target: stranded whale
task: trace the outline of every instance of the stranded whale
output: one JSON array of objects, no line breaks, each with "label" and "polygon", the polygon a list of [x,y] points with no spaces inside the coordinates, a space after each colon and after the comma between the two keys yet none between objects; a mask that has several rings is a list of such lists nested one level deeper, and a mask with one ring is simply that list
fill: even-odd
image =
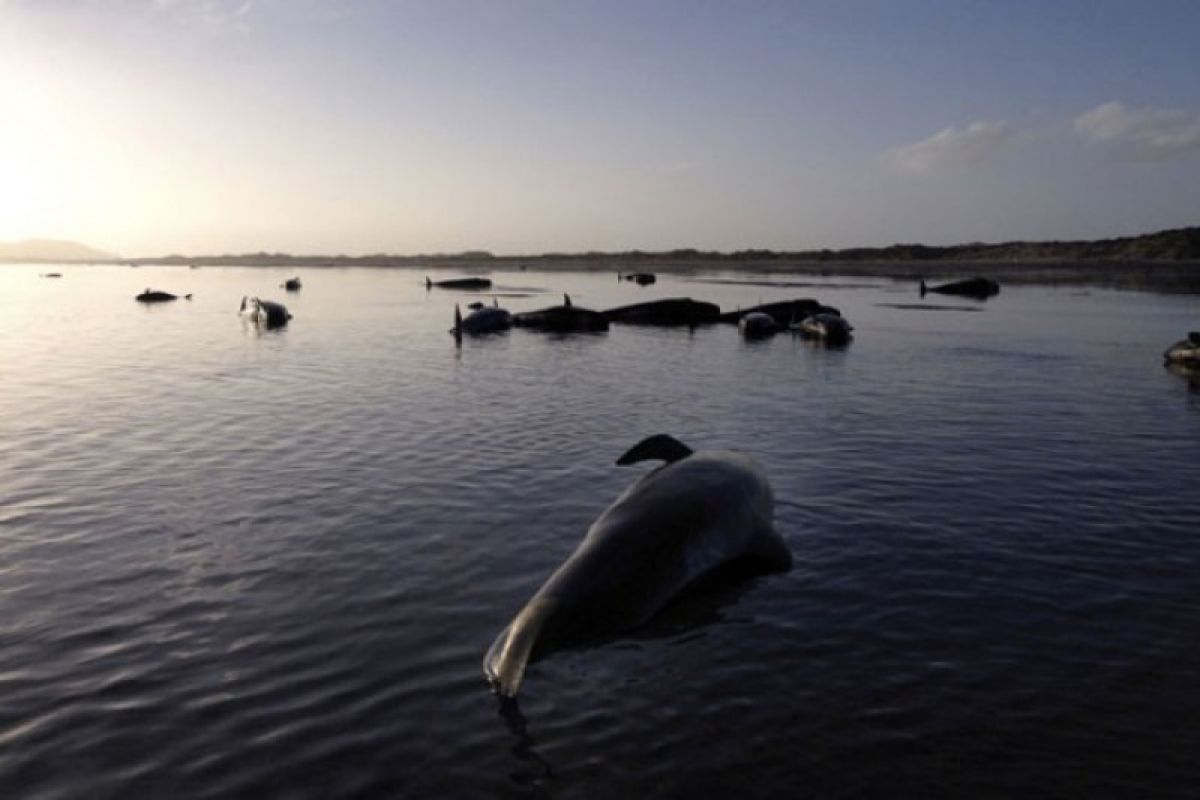
[{"label": "stranded whale", "polygon": [[469,304],[470,312],[467,316],[463,317],[457,303],[455,307],[454,326],[450,332],[457,338],[461,338],[464,334],[471,335],[477,335],[507,331],[512,325],[512,315],[506,310],[498,307],[498,303],[494,297],[493,306],[489,307],[477,302]]},{"label": "stranded whale", "polygon": [[484,671],[498,693],[513,698],[520,688],[526,665],[536,649],[542,651],[565,639],[588,634],[600,635],[627,630],[646,621],[691,583],[730,561],[752,560],[766,571],[787,570],[793,561],[788,547],[773,527],[773,495],[763,467],[744,453],[719,450],[695,452],[669,435],[656,435],[641,441],[617,460],[619,466],[654,459],[668,462],[640,478],[622,494],[594,522],[573,554],[554,572],[495,641],[484,658]]},{"label": "stranded whale", "polygon": [[448,289],[471,290],[481,290],[491,288],[492,284],[491,280],[487,278],[472,277],[464,278],[458,278],[433,281],[427,276],[425,280],[427,290],[436,287]]},{"label": "stranded whale", "polygon": [[285,325],[292,317],[285,306],[276,302],[261,300],[256,297],[249,297],[243,296],[239,311],[241,315],[250,321],[266,328],[276,328]]},{"label": "stranded whale", "polygon": [[967,297],[984,300],[999,293],[1001,288],[998,283],[989,279],[977,277],[943,284],[938,286],[929,286],[921,279],[919,285],[919,291],[922,298],[928,292]]}]

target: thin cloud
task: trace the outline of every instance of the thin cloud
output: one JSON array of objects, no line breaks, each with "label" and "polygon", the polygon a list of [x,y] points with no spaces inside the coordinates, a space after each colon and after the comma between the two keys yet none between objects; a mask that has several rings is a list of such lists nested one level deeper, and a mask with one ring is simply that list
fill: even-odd
[{"label": "thin cloud", "polygon": [[1200,150],[1200,114],[1179,109],[1144,107],[1129,107],[1118,101],[1111,101],[1088,111],[1076,118],[1074,122],[1075,131],[1086,140],[1111,147],[1116,154],[1141,159],[1164,159]]},{"label": "thin cloud", "polygon": [[1004,121],[976,121],[963,128],[948,127],[923,140],[890,148],[883,155],[884,162],[894,169],[911,173],[930,173],[971,166],[985,162],[995,156],[1015,135],[1015,130]]},{"label": "thin cloud", "polygon": [[250,30],[246,20],[254,5],[254,0],[153,0],[154,7],[160,11],[182,15],[184,19],[201,22],[213,28],[222,29],[231,29],[241,34],[247,34]]}]

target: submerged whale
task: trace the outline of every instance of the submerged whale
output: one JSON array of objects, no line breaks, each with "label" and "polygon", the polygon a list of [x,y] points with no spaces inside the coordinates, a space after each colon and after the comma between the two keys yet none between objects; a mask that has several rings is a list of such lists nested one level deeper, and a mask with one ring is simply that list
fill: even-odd
[{"label": "submerged whale", "polygon": [[806,338],[822,341],[832,345],[847,344],[852,337],[851,332],[853,328],[847,320],[838,314],[819,313],[807,317],[800,321],[789,325],[790,329]]},{"label": "submerged whale", "polygon": [[770,314],[760,311],[752,311],[742,316],[738,323],[739,331],[746,339],[758,339],[771,336],[783,328]]},{"label": "submerged whale", "polygon": [[267,328],[275,328],[285,325],[292,317],[285,306],[276,302],[261,300],[256,297],[249,297],[243,296],[240,307],[239,313],[251,321]]},{"label": "submerged whale", "polygon": [[640,286],[650,285],[656,283],[656,276],[654,273],[642,272],[635,273],[623,274],[618,273],[618,282],[623,281],[635,282]]},{"label": "submerged whale", "polygon": [[428,276],[425,280],[427,290],[436,287],[448,289],[473,290],[480,290],[489,288],[493,285],[491,279],[475,277],[448,279],[436,281],[432,281]]},{"label": "submerged whale", "polygon": [[740,324],[742,317],[753,312],[760,312],[769,315],[780,328],[786,328],[790,323],[818,313],[840,314],[839,310],[833,307],[824,305],[812,298],[800,298],[792,300],[769,303],[721,313],[718,318],[719,322]]},{"label": "submerged whale", "polygon": [[536,651],[543,652],[562,640],[625,631],[646,621],[691,583],[730,562],[746,560],[764,571],[784,571],[792,565],[790,550],[773,527],[773,495],[764,469],[753,458],[739,452],[719,450],[695,452],[672,437],[660,434],[641,441],[618,459],[618,466],[660,459],[667,463],[644,475],[616,499],[590,527],[576,550],[549,578],[492,644],[482,666],[497,693],[514,698],[521,685],[527,663]]},{"label": "submerged whale", "polygon": [[922,279],[919,284],[919,290],[922,297],[928,292],[967,297],[983,300],[996,295],[1001,291],[998,283],[986,278],[976,277],[952,282],[936,286],[928,286]]},{"label": "submerged whale", "polygon": [[[163,291],[146,288],[143,292],[135,296],[135,300],[144,303],[148,303],[167,302],[176,300],[179,296]],[[192,295],[188,294],[185,298],[190,299]]]},{"label": "submerged whale", "polygon": [[720,314],[720,309],[716,304],[684,298],[668,298],[614,308],[602,312],[605,318],[612,322],[639,325],[696,325],[716,322]]},{"label": "submerged whale", "polygon": [[608,319],[601,312],[574,306],[569,295],[564,293],[564,304],[538,310],[512,314],[512,324],[516,327],[522,327],[536,330],[559,333],[608,331],[609,325]]},{"label": "submerged whale", "polygon": [[1191,366],[1200,366],[1200,331],[1193,331],[1188,333],[1188,337],[1174,344],[1165,351],[1163,355],[1165,363],[1185,364]]},{"label": "submerged whale", "polygon": [[512,315],[505,309],[498,307],[498,303],[494,297],[493,306],[489,307],[477,302],[469,304],[470,312],[467,316],[463,317],[457,303],[455,307],[454,320],[454,326],[451,331],[454,336],[459,337],[465,335],[479,335],[507,331],[512,325]]}]

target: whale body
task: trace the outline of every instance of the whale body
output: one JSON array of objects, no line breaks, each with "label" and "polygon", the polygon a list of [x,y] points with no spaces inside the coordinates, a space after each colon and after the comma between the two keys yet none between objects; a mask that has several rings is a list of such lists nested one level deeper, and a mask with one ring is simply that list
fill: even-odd
[{"label": "whale body", "polygon": [[507,331],[512,325],[512,315],[506,310],[499,307],[495,304],[489,307],[479,303],[472,303],[469,307],[472,311],[464,318],[459,308],[455,306],[454,325],[450,332],[457,337],[464,335],[479,335]]},{"label": "whale body", "polygon": [[267,328],[275,328],[285,325],[292,317],[285,306],[276,302],[261,300],[256,297],[247,297],[243,296],[239,312],[252,322]]},{"label": "whale body", "polygon": [[640,286],[650,285],[656,283],[656,276],[654,273],[641,272],[637,273],[631,273],[622,275],[618,272],[618,282],[623,281],[635,282]]},{"label": "whale body", "polygon": [[693,300],[689,298],[669,298],[624,306],[604,311],[603,316],[611,322],[639,325],[696,325],[716,322],[721,312],[716,304]]},{"label": "whale body", "polygon": [[489,289],[492,285],[492,281],[487,278],[473,277],[448,279],[436,281],[432,281],[429,277],[426,277],[426,288],[430,289],[436,286],[444,289],[476,290]]},{"label": "whale body", "polygon": [[135,296],[135,300],[139,302],[146,303],[168,302],[178,299],[176,295],[163,291],[146,288],[143,292]]},{"label": "whale body", "polygon": [[564,294],[564,304],[538,310],[512,314],[512,326],[556,333],[589,332],[608,331],[609,320],[600,312],[572,305],[570,295]]},{"label": "whale body", "polygon": [[922,297],[928,292],[967,297],[983,300],[1000,293],[1000,287],[998,283],[986,278],[977,277],[948,283],[937,286],[927,286],[923,280],[920,281],[919,290]]},{"label": "whale body", "polygon": [[694,452],[672,437],[659,434],[636,444],[616,462],[622,465],[656,458],[668,462],[637,480],[596,519],[573,554],[548,579],[492,644],[484,660],[484,671],[497,693],[514,698],[521,685],[527,663],[535,651],[544,652],[565,639],[619,633],[645,622],[693,582],[725,564],[744,560],[766,572],[790,569],[791,552],[773,527],[773,496],[765,471],[756,461],[743,453],[721,450]]},{"label": "whale body", "polygon": [[1165,362],[1186,363],[1200,364],[1200,331],[1188,332],[1188,337],[1172,345],[1163,354]]},{"label": "whale body", "polygon": [[799,322],[790,326],[792,330],[807,338],[819,340],[833,345],[844,344],[848,342],[852,336],[853,327],[840,314],[818,313],[805,318]]},{"label": "whale body", "polygon": [[780,328],[786,327],[791,323],[817,313],[827,313],[840,314],[839,310],[833,307],[824,305],[812,298],[800,298],[794,300],[775,302],[721,313],[718,317],[719,322],[738,324],[745,315],[754,312],[761,312],[770,316]]},{"label": "whale body", "polygon": [[769,313],[758,311],[752,311],[742,316],[738,323],[741,334],[746,338],[754,339],[768,337],[779,331],[781,327]]}]

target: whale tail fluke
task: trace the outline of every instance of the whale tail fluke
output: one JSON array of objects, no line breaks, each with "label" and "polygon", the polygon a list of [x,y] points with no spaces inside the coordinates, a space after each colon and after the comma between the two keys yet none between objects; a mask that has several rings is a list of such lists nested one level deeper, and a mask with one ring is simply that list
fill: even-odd
[{"label": "whale tail fluke", "polygon": [[670,463],[685,458],[693,453],[692,449],[670,435],[664,434],[657,434],[644,439],[624,453],[616,462],[617,465],[630,465],[646,460],[660,460]]},{"label": "whale tail fluke", "polygon": [[509,627],[498,636],[486,655],[484,661],[484,671],[496,692],[505,697],[515,697],[523,680],[525,670],[538,637],[546,623],[558,605],[556,600],[545,598],[535,598],[528,603]]}]

